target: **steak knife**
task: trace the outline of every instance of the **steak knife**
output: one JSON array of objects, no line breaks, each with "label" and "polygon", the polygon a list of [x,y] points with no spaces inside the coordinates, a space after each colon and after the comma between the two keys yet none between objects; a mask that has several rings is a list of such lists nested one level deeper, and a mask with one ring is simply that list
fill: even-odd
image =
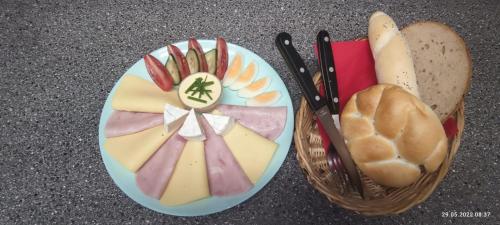
[{"label": "steak knife", "polygon": [[[317,34],[316,47],[318,54],[320,69],[324,87],[327,105],[329,108],[337,129],[340,130],[340,123],[339,119],[340,109],[339,104],[338,83],[336,77],[336,72],[334,63],[330,37],[327,31],[322,30]],[[345,168],[341,161],[338,158],[339,156],[337,151],[334,147],[332,143],[329,143],[326,156],[328,165],[332,172],[337,172],[340,178],[343,182],[347,182],[344,174],[346,174]]]},{"label": "steak knife", "polygon": [[325,99],[320,96],[314,84],[311,76],[302,59],[292,44],[292,39],[289,33],[283,32],[276,36],[276,44],[289,69],[300,86],[304,96],[308,103],[311,109],[323,126],[331,142],[337,151],[343,163],[349,177],[350,182],[354,189],[358,191],[363,196],[361,181],[354,163],[348,151],[343,137],[339,132],[336,127]]},{"label": "steak knife", "polygon": [[339,99],[337,78],[336,77],[336,72],[333,59],[333,54],[331,46],[330,37],[327,31],[323,30],[318,33],[316,41],[322,78],[325,90],[326,101],[331,113],[335,123],[337,129],[340,129],[339,115],[340,113]]}]

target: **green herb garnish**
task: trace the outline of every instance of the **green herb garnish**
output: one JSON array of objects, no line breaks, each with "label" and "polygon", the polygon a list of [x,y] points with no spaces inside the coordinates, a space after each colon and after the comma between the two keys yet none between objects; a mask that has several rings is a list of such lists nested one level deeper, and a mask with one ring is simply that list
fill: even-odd
[{"label": "green herb garnish", "polygon": [[188,100],[189,99],[200,102],[205,103],[207,103],[207,101],[202,99],[197,98],[190,96],[188,96]]},{"label": "green herb garnish", "polygon": [[[212,81],[205,81],[207,80],[207,76],[204,77],[206,78],[196,78],[195,80],[189,87],[185,92],[185,94],[189,94],[188,99],[204,103],[208,102],[202,98],[206,96],[211,100],[213,100],[210,94],[213,90],[208,90],[207,87],[212,85],[215,83]],[[195,97],[193,97],[197,95],[199,96]]]}]

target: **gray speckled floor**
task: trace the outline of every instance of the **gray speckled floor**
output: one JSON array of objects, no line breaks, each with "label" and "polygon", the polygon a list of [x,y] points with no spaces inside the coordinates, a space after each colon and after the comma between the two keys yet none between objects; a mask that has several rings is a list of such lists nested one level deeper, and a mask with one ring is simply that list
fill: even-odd
[{"label": "gray speckled floor", "polygon": [[[96,1],[71,2],[1,0],[0,5],[0,114],[1,121],[0,144],[0,224],[67,224],[71,222],[79,224],[144,224],[148,223],[183,224],[432,224],[498,224],[500,209],[499,177],[500,140],[500,89],[500,37],[500,3],[496,1],[412,1],[405,3],[364,3],[356,1],[320,1],[246,2],[156,1],[149,4],[143,3]],[[307,183],[297,164],[293,148],[275,178],[257,195],[237,207],[206,217],[182,218],[159,214],[136,204],[118,189],[106,172],[99,153],[97,133],[100,111],[108,92],[125,70],[147,52],[169,43],[184,40],[191,36],[211,39],[220,34],[230,42],[243,46],[259,54],[279,72],[291,91],[296,109],[300,94],[295,83],[274,46],[274,36],[282,30],[292,34],[296,46],[312,69],[316,68],[310,46],[318,30],[326,29],[337,39],[349,39],[366,35],[368,15],[376,9],[381,9],[392,15],[400,26],[419,20],[437,20],[451,25],[464,37],[470,48],[474,63],[474,75],[470,92],[466,98],[466,128],[458,154],[450,172],[432,196],[424,203],[399,216],[367,218],[331,204]],[[446,211],[474,211],[491,212],[490,218],[441,218],[441,213]]]}]

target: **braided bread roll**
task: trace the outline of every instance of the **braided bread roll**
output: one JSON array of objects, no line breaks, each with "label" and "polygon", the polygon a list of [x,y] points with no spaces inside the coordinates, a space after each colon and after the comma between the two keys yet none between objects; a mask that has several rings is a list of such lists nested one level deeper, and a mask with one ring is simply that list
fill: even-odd
[{"label": "braided bread roll", "polygon": [[354,161],[363,173],[371,178],[376,182],[383,185],[393,187],[403,187],[415,182],[422,174],[421,169],[431,172],[437,170],[447,154],[448,142],[445,132],[436,114],[425,104],[413,95],[396,85],[384,84],[379,84],[359,92],[352,96],[346,105],[341,116],[342,131],[349,150]]},{"label": "braided bread roll", "polygon": [[394,84],[402,87],[416,96],[420,98],[411,52],[407,43],[394,21],[385,13],[378,11],[371,15],[369,20],[368,35],[370,47],[371,48],[375,63],[375,67],[378,83]]}]

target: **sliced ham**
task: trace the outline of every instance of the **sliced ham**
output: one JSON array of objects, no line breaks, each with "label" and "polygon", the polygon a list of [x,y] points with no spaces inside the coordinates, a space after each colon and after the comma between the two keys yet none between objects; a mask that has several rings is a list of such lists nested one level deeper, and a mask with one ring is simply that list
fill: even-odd
[{"label": "sliced ham", "polygon": [[159,113],[142,113],[138,112],[118,111],[113,111],[105,126],[105,133],[106,137],[116,137],[139,132],[140,131],[160,125],[163,123],[163,114]]},{"label": "sliced ham", "polygon": [[224,115],[232,117],[238,121],[242,125],[271,140],[275,140],[278,136],[279,137],[283,130],[284,129],[287,117],[287,108],[283,106],[284,107],[251,107],[247,106],[227,105],[218,105],[217,110],[222,112]]},{"label": "sliced ham", "polygon": [[156,199],[160,199],[173,173],[178,160],[186,143],[185,139],[176,133],[170,137],[158,150],[139,170],[136,175],[136,183],[143,193]]},{"label": "sliced ham", "polygon": [[207,139],[204,141],[205,149],[205,156],[207,168],[210,192],[213,196],[228,196],[243,193],[249,190],[253,185],[236,160],[229,149],[221,136],[217,135],[207,122],[204,117],[199,117]]}]

